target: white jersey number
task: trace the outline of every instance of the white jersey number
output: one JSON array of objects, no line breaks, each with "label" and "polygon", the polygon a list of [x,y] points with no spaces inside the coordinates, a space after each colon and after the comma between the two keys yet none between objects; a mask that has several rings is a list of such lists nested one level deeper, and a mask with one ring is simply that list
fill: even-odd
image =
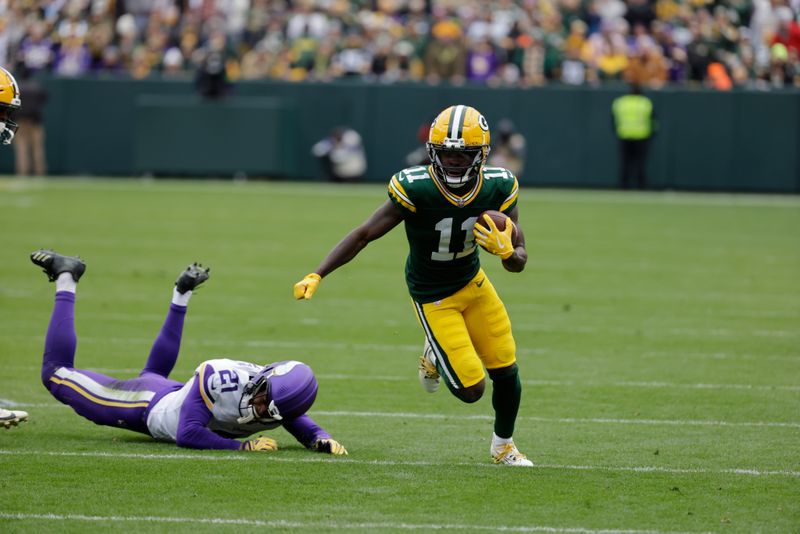
[{"label": "white jersey number", "polygon": [[460,252],[450,252],[453,230],[454,218],[446,218],[439,221],[435,226],[440,235],[438,251],[432,252],[431,259],[437,261],[449,261],[467,256],[475,250],[475,243],[474,236],[472,232],[477,217],[470,217],[462,223],[461,228],[465,233],[464,241]]}]

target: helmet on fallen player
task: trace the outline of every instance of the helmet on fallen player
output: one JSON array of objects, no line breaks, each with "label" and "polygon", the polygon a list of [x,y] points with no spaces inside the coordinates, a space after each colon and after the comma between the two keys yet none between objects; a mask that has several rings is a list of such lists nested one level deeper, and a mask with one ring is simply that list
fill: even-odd
[{"label": "helmet on fallen player", "polygon": [[[243,389],[243,393],[239,405],[240,416],[237,422],[244,424],[253,421],[266,423],[295,418],[306,413],[313,404],[317,394],[318,386],[314,373],[308,365],[297,361],[286,361],[276,363],[265,367],[249,380]],[[267,415],[259,416],[252,401],[261,395],[265,395],[267,404]]]},{"label": "helmet on fallen player", "polygon": [[0,143],[7,145],[10,144],[19,126],[12,119],[12,113],[21,107],[21,101],[19,88],[14,78],[9,71],[0,66]]},{"label": "helmet on fallen player", "polygon": [[490,150],[490,134],[487,120],[474,108],[463,105],[456,105],[447,108],[438,115],[431,125],[426,146],[433,169],[435,178],[450,188],[460,188],[477,178]]}]

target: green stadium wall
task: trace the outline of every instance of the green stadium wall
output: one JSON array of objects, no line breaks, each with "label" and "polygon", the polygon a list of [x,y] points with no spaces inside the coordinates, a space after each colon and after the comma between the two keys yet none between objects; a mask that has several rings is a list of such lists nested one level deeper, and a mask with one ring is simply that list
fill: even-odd
[{"label": "green stadium wall", "polygon": [[[456,102],[478,107],[493,127],[504,116],[512,119],[527,141],[527,163],[520,182],[526,186],[615,188],[619,158],[610,120],[610,102],[624,91],[624,87],[598,89],[555,87],[531,89],[492,89],[484,87],[441,87],[337,82],[328,84],[269,82],[249,82],[236,85],[233,95],[222,102],[205,102],[195,95],[189,81],[86,79],[46,79],[50,97],[46,111],[47,159],[51,174],[111,176],[151,175],[162,176],[249,176],[309,180],[319,179],[320,165],[310,154],[310,147],[337,125],[351,125],[363,135],[368,155],[368,180],[382,182],[404,165],[404,156],[418,145],[417,130],[443,108]],[[779,192],[800,192],[800,92],[718,92],[670,89],[652,93],[660,126],[652,147],[649,163],[650,187],[658,189]],[[0,172],[11,173],[14,154],[6,148],[0,151]]]}]

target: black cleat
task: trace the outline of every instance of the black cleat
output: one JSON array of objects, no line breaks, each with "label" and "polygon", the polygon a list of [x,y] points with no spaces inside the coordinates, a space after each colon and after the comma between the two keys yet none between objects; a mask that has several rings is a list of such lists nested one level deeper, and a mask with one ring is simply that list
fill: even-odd
[{"label": "black cleat", "polygon": [[42,268],[44,273],[47,275],[50,282],[56,281],[58,277],[61,273],[67,272],[71,273],[73,279],[77,282],[86,270],[86,264],[80,257],[74,256],[65,256],[48,249],[40,249],[30,254],[31,261],[36,265]]},{"label": "black cleat", "polygon": [[187,268],[178,278],[175,284],[178,292],[181,294],[191,291],[208,279],[210,275],[210,268],[203,268],[202,265],[195,262],[187,267]]}]

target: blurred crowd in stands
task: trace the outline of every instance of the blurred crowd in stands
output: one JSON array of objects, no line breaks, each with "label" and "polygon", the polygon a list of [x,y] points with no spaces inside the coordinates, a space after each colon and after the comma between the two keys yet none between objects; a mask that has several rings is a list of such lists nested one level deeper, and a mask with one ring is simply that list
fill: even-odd
[{"label": "blurred crowd in stands", "polygon": [[46,72],[59,76],[128,76],[133,78],[193,76],[210,56],[222,65],[229,80],[273,79],[325,81],[348,77],[391,83],[398,81],[528,87],[550,84],[596,85],[611,81],[632,81],[655,90],[667,85],[712,87],[718,89],[800,87],[800,0],[191,0],[0,0],[0,64],[31,73]]}]

